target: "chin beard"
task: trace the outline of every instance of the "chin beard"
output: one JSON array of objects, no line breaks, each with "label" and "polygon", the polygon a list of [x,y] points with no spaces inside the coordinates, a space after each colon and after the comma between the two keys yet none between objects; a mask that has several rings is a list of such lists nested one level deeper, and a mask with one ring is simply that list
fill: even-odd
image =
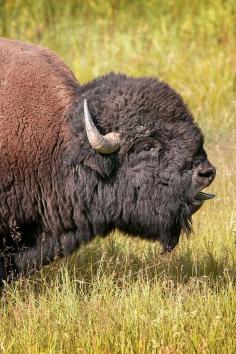
[{"label": "chin beard", "polygon": [[171,233],[171,237],[168,239],[164,239],[163,246],[163,250],[162,254],[165,254],[166,252],[170,252],[175,248],[178,243],[181,232],[188,234],[192,233],[192,215],[200,209],[206,200],[214,199],[214,196],[215,195],[199,191],[194,198],[192,198],[186,202],[181,205],[175,219],[175,224],[172,228]]}]

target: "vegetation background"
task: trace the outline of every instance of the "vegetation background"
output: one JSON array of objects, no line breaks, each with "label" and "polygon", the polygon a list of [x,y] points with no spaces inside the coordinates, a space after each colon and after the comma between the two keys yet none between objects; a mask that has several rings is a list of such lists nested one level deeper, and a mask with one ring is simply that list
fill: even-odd
[{"label": "vegetation background", "polygon": [[187,240],[183,236],[177,249],[170,256],[160,256],[160,245],[130,238],[115,232],[105,240],[97,239],[88,246],[81,248],[73,257],[56,262],[31,277],[21,279],[6,287],[0,299],[0,353],[166,353],[236,353],[236,170],[236,0],[169,0],[165,1],[143,0],[90,0],[86,1],[74,0],[0,0],[0,35],[44,45],[54,50],[67,62],[81,83],[110,71],[123,72],[133,76],[155,76],[166,81],[182,95],[205,133],[207,149],[211,160],[217,167],[217,179],[209,190],[216,194],[215,200],[209,202],[195,215],[193,220],[195,233]]}]

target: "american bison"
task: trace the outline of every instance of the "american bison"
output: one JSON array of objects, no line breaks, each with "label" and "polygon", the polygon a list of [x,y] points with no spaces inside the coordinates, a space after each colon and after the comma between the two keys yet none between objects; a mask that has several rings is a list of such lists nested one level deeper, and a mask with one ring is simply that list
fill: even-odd
[{"label": "american bison", "polygon": [[160,241],[165,251],[170,251],[177,245],[181,231],[191,231],[191,215],[201,207],[205,199],[211,199],[213,195],[201,192],[215,178],[215,169],[208,160],[203,145],[203,135],[181,97],[164,82],[148,77],[134,78],[112,73],[98,78],[84,85],[80,84],[65,64],[50,50],[37,46],[1,38],[0,43],[0,267],[0,280],[6,279],[10,274],[19,274],[71,253],[83,243],[91,241],[96,235],[104,236],[116,228],[127,234]]}]

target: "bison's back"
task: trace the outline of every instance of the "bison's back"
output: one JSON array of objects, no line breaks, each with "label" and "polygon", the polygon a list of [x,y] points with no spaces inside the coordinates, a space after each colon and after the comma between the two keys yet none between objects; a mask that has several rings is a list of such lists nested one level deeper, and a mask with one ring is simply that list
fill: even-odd
[{"label": "bison's back", "polygon": [[70,108],[76,95],[78,84],[72,73],[62,61],[52,51],[33,45],[28,45],[15,41],[0,39],[0,163],[0,222],[23,218],[25,214],[33,214],[38,212],[40,198],[44,192],[53,193],[52,189],[54,170],[60,156],[63,141],[69,137],[65,119],[66,113]]}]

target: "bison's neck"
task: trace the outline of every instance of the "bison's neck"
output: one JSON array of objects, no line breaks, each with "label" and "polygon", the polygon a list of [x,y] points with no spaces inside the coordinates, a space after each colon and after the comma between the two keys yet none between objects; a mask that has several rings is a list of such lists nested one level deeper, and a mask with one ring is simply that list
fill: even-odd
[{"label": "bison's neck", "polygon": [[115,228],[115,222],[119,213],[117,201],[117,194],[116,190],[117,186],[106,182],[97,176],[96,173],[89,171],[80,165],[71,168],[66,180],[67,192],[70,198],[72,207],[72,215],[74,223],[81,236],[86,235],[90,241],[94,236],[99,235],[106,236],[111,230]]}]

